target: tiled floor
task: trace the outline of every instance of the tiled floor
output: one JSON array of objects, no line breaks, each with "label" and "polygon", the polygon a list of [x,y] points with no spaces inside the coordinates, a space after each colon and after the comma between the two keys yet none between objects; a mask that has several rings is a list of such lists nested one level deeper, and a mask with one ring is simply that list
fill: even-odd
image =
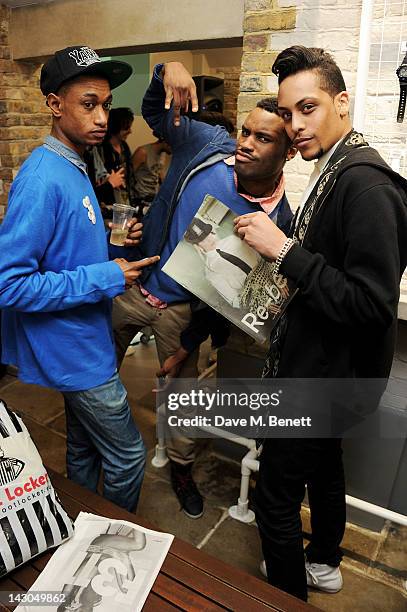
[{"label": "tiled floor", "polygon": [[[134,355],[126,358],[122,370],[122,377],[127,387],[134,415],[149,450],[149,460],[141,496],[138,513],[162,529],[173,533],[216,556],[261,578],[258,568],[261,557],[260,545],[256,524],[241,524],[228,516],[227,508],[237,500],[240,481],[240,467],[238,463],[213,452],[210,446],[201,452],[195,466],[195,477],[205,498],[205,515],[199,520],[190,520],[181,512],[170,485],[168,467],[157,469],[151,465],[155,439],[154,397],[152,393],[156,363],[154,341],[147,346],[139,345]],[[344,587],[340,593],[333,595],[310,592],[310,601],[321,609],[334,612],[407,612],[407,529],[388,523],[381,533],[374,533],[349,524],[344,541],[345,558],[343,563]],[[22,414],[46,464],[61,473],[65,472],[65,423],[62,397],[57,392],[20,383],[15,377],[8,375],[0,381],[0,397]],[[306,540],[310,532],[308,510],[304,506],[303,513],[304,536]]]}]

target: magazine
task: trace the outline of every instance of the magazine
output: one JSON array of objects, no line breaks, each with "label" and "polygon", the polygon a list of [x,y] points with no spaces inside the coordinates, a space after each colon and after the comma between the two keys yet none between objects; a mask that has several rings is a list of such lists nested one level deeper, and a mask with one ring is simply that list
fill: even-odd
[{"label": "magazine", "polygon": [[[36,604],[35,609],[39,612],[80,610],[106,612],[117,610],[121,612],[137,612],[141,610],[163,563],[173,540],[173,535],[150,530],[130,522],[110,519],[87,513],[81,512],[75,522],[74,537],[61,545],[52,557],[29,591],[29,595],[35,599],[35,594],[51,593],[55,595],[53,602],[43,606]],[[33,609],[28,605],[20,605],[15,609],[24,612]]]},{"label": "magazine", "polygon": [[215,197],[207,194],[195,216],[171,256],[162,268],[170,277],[261,343],[269,341],[270,333],[296,291],[294,284],[281,275],[274,275],[275,264],[267,261],[238,237],[234,230],[233,222],[237,215]]}]

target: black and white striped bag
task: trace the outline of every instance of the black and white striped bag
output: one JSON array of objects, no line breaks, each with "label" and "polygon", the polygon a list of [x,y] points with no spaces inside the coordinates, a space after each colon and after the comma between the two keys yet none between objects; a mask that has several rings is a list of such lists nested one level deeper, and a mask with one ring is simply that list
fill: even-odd
[{"label": "black and white striped bag", "polygon": [[62,506],[50,481],[39,454],[23,421],[0,400],[0,577],[51,547],[58,545],[73,534],[72,523]]}]

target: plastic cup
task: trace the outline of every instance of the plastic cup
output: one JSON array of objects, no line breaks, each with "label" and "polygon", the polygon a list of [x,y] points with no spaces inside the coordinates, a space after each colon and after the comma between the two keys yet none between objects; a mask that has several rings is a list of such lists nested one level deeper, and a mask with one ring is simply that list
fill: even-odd
[{"label": "plastic cup", "polygon": [[117,203],[113,203],[113,213],[112,226],[110,238],[110,244],[117,246],[123,246],[127,237],[128,229],[127,224],[133,216],[135,211],[133,207]]}]

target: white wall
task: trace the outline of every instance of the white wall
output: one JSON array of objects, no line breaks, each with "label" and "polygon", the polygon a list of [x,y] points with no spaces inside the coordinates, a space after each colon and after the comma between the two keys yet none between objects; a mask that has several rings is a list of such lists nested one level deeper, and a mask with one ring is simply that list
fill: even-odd
[{"label": "white wall", "polygon": [[36,5],[13,9],[10,32],[10,42],[15,59],[35,57],[50,55],[57,49],[76,44],[86,44],[96,49],[104,49],[108,56],[113,49],[122,49],[121,53],[135,52],[137,46],[139,53],[150,51],[150,45],[169,45],[173,43],[184,43],[184,48],[190,46],[188,42],[210,40],[226,40],[242,37],[243,31],[243,12],[244,0],[207,0],[203,1],[181,0],[174,1],[168,0],[62,0],[44,5]]},{"label": "white wall", "polygon": [[[407,116],[403,124],[397,124],[396,120],[399,86],[394,72],[404,56],[397,48],[402,40],[407,40],[407,0],[374,0],[372,31],[372,44],[365,117],[365,136],[372,146],[376,147],[387,162],[396,165],[395,157],[400,156],[400,173],[407,176]],[[270,44],[272,50],[281,50],[294,44],[321,47],[333,54],[343,73],[348,90],[354,97],[359,47],[359,37],[362,0],[355,0],[351,3],[347,0],[279,0],[279,6],[297,6],[297,21],[295,30],[272,34]],[[287,164],[285,173],[287,178],[287,195],[292,206],[296,209],[314,163],[304,162],[298,154],[295,159]]]},{"label": "white wall", "polygon": [[407,0],[375,0],[371,33],[371,47],[368,80],[367,84],[368,92],[366,103],[365,125],[364,132],[367,139],[371,145],[376,147],[389,164],[407,178],[407,112],[404,120],[401,124],[396,121],[400,90],[398,79],[395,72],[405,56],[405,51],[402,50],[402,42],[407,40]]}]

